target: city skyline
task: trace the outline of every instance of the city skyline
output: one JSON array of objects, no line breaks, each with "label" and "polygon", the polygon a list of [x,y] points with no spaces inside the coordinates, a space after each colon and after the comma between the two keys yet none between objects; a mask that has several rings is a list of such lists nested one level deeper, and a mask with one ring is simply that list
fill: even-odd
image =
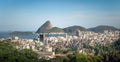
[{"label": "city skyline", "polygon": [[120,1],[118,0],[96,0],[98,1],[94,0],[57,0],[59,1],[51,0],[52,1],[46,0],[5,0],[1,0],[0,3],[0,31],[17,31],[35,31],[43,24],[48,20],[50,20],[53,25],[54,26],[58,27],[63,28],[70,26],[76,25],[85,27],[86,28],[97,27],[95,26],[102,25],[108,25],[113,26],[117,28],[120,28]]}]

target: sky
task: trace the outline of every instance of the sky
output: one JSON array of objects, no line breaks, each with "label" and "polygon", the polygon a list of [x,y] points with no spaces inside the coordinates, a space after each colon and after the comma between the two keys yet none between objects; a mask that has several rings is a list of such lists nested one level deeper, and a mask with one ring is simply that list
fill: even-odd
[{"label": "sky", "polygon": [[108,25],[113,26],[119,28],[120,28],[120,0],[0,0],[0,31],[35,31],[44,23],[48,20],[51,21],[52,25],[57,27],[64,28],[70,26],[77,25],[82,26],[86,28],[89,28],[94,27],[100,25]]}]

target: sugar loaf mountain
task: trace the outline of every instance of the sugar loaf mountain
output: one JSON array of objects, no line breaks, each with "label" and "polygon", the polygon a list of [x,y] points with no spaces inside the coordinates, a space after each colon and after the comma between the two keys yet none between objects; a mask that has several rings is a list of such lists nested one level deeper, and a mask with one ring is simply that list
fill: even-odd
[{"label": "sugar loaf mountain", "polygon": [[55,32],[59,33],[63,33],[65,31],[63,29],[56,27],[52,27],[52,25],[50,21],[48,21],[44,23],[36,32],[37,33],[57,33]]},{"label": "sugar loaf mountain", "polygon": [[120,30],[112,26],[109,26],[103,25],[92,28],[86,29],[85,27],[74,25],[75,26],[70,26],[65,28],[53,27],[52,23],[50,21],[46,21],[36,32],[37,33],[65,33],[63,32],[68,33],[73,33],[77,30],[79,29],[81,31],[87,31],[100,32],[104,32],[104,30],[115,31],[116,30]]}]

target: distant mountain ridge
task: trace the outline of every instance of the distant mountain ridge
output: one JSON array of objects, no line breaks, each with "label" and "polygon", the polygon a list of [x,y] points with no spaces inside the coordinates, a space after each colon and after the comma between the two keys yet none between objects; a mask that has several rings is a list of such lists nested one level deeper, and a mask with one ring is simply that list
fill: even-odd
[{"label": "distant mountain ridge", "polygon": [[87,31],[87,29],[86,28],[81,26],[75,26],[77,25],[73,26],[67,27],[63,29],[66,33],[73,33],[77,30],[83,31]]},{"label": "distant mountain ridge", "polygon": [[60,28],[56,27],[54,27],[46,31],[44,32],[46,33],[64,33],[64,30]]},{"label": "distant mountain ridge", "polygon": [[77,25],[67,27],[62,29],[63,28],[56,27],[52,27],[52,25],[50,21],[48,21],[44,23],[36,32],[37,33],[62,33],[60,32],[64,33],[63,32],[72,34],[76,32],[76,30],[84,31],[88,31],[99,32],[104,32],[104,30],[113,31],[119,30],[120,32],[120,29],[118,29],[112,26],[103,25],[97,26],[96,27],[87,29],[87,28],[81,26],[77,26]]},{"label": "distant mountain ridge", "polygon": [[14,32],[10,32],[9,35],[29,35],[34,33],[32,32],[26,31],[22,32],[24,31],[12,31]]},{"label": "distant mountain ridge", "polygon": [[88,30],[90,31],[97,32],[104,32],[104,30],[113,31],[119,30],[118,31],[120,30],[120,29],[118,29],[112,26],[102,25],[98,26],[97,26],[93,28],[89,28]]}]

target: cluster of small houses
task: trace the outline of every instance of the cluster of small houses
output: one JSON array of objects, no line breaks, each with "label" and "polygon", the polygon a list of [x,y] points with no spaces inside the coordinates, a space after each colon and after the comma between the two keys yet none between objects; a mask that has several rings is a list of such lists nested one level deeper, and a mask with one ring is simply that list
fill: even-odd
[{"label": "cluster of small houses", "polygon": [[[120,31],[110,31],[110,32],[106,30],[106,31],[103,32],[105,33],[96,33],[88,31],[77,31],[76,35],[72,36],[74,35],[70,36],[72,35],[68,35],[65,33],[53,33],[51,37],[49,32],[48,34],[50,35],[47,38],[46,34],[48,33],[44,34],[44,33],[38,35],[38,36],[35,40],[31,39],[21,39],[18,37],[10,38],[11,40],[11,42],[18,42],[19,45],[15,46],[17,49],[31,49],[39,54],[39,58],[46,57],[47,59],[54,58],[55,56],[55,50],[56,48],[67,49],[72,46],[76,46],[78,50],[76,50],[80,53],[89,53],[84,51],[86,51],[86,49],[82,49],[83,46],[82,45],[83,41],[85,43],[87,43],[92,46],[96,45],[97,44],[104,44],[113,42],[119,38],[120,34],[119,35]],[[93,55],[94,53],[93,49],[90,54]],[[60,37],[59,35],[55,36],[52,36],[55,34],[60,34]],[[5,39],[0,39],[0,41],[1,41]]]}]

